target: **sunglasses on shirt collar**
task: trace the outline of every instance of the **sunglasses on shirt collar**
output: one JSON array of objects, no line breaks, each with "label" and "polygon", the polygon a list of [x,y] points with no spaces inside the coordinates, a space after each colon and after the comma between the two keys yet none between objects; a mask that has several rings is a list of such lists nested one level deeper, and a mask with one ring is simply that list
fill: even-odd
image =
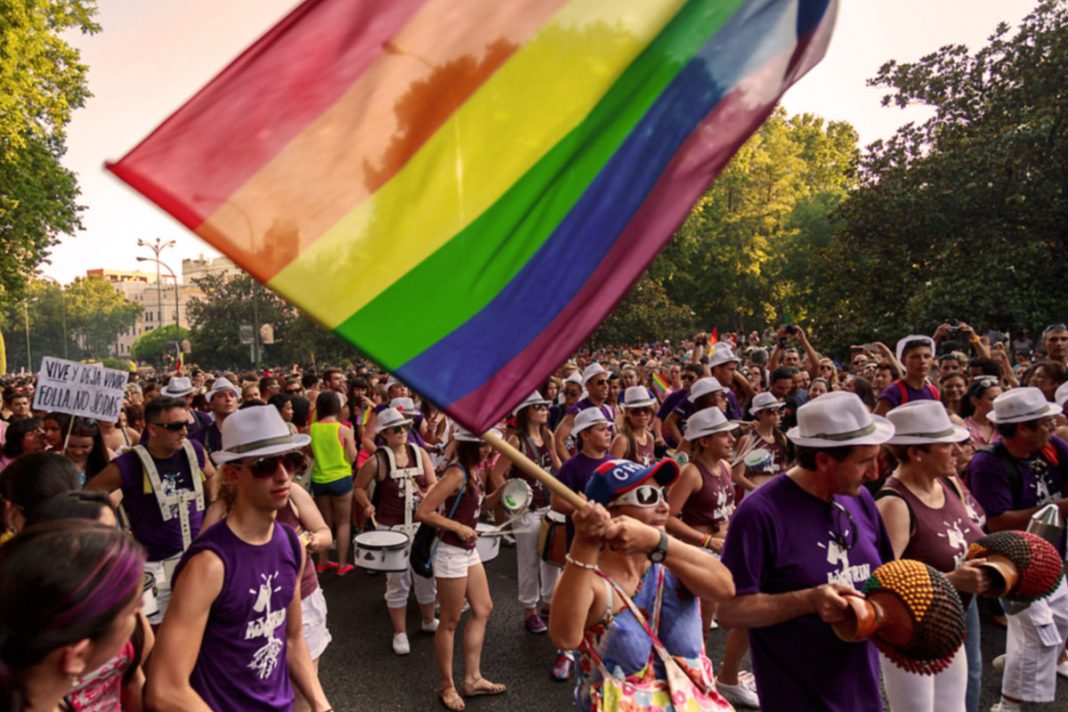
[{"label": "sunglasses on shirt collar", "polygon": [[254,478],[260,479],[273,476],[276,472],[280,463],[290,475],[297,476],[305,471],[307,463],[305,456],[299,451],[290,451],[285,453],[257,458],[243,464],[249,468]]}]

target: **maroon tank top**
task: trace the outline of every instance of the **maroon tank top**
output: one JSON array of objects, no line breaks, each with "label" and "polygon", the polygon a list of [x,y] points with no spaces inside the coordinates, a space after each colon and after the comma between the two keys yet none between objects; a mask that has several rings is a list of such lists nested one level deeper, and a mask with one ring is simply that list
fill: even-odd
[{"label": "maroon tank top", "polygon": [[[386,471],[385,478],[376,482],[377,492],[376,519],[380,525],[391,527],[404,524],[405,514],[404,484],[402,479],[393,478],[394,470]],[[398,470],[417,467],[422,464],[422,449],[408,442],[407,447],[408,462],[404,469],[398,466]],[[379,467],[389,468],[389,456],[383,448],[380,456],[377,451],[374,456],[378,459]],[[425,490],[427,486],[425,473],[413,477],[413,484],[418,488]],[[418,506],[418,491],[413,491],[413,509]],[[413,512],[412,521],[416,521]]]},{"label": "maroon tank top", "polygon": [[[311,557],[311,553],[307,552],[300,584],[300,591],[302,600],[314,592],[319,586],[316,570]],[[305,531],[295,510],[295,505],[291,502],[276,513],[276,522],[289,525],[297,533]]]},{"label": "maroon tank top", "polygon": [[647,430],[645,444],[639,443],[635,437],[628,436],[628,450],[626,454],[626,458],[645,467],[653,464],[655,460],[655,439],[652,433]]},{"label": "maroon tank top", "polygon": [[[450,518],[454,521],[474,529],[476,527],[484,494],[483,484],[478,472],[468,474],[468,481],[466,486],[460,493],[447,498],[444,504],[444,511],[446,515],[453,510],[455,501],[459,496],[459,502],[455,507],[455,511]],[[442,542],[464,549],[474,549],[476,545],[476,540],[466,541],[462,540],[451,531],[445,531],[442,537]]]},{"label": "maroon tank top", "polygon": [[682,521],[688,525],[711,526],[713,534],[722,531],[734,510],[734,489],[730,473],[722,460],[719,464],[719,474],[715,475],[702,464],[695,460],[691,463],[697,467],[702,479],[702,487],[691,495],[684,504],[680,514]]},{"label": "maroon tank top", "polygon": [[[543,433],[543,441],[541,446],[536,445],[531,436],[527,433],[519,436],[520,449],[526,456],[539,465],[542,469],[555,475],[556,473],[553,467],[549,444]],[[549,506],[549,498],[541,482],[528,475],[518,468],[513,466],[510,471],[509,477],[523,480],[531,487],[533,494],[531,509],[536,510]]]},{"label": "maroon tank top", "polygon": [[947,483],[940,479],[939,484],[943,489],[945,501],[941,508],[935,509],[925,504],[898,479],[891,477],[885,483],[879,496],[900,496],[910,508],[912,533],[901,558],[921,561],[944,573],[954,570],[964,559],[969,545],[983,536],[983,532],[975,525],[962,499]]}]

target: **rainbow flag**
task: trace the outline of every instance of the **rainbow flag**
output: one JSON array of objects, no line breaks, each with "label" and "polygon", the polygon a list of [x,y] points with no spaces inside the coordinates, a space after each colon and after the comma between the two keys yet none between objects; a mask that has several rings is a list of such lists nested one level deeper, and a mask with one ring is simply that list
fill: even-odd
[{"label": "rainbow flag", "polygon": [[670,386],[663,378],[659,372],[653,372],[652,379],[653,386],[657,393],[658,397],[662,397],[668,394],[671,390]]},{"label": "rainbow flag", "polygon": [[263,282],[471,428],[482,432],[530,392],[579,345],[625,294],[741,143],[761,124],[783,92],[822,57],[833,25],[838,0],[320,0],[308,0],[257,41],[133,150],[108,168]]}]

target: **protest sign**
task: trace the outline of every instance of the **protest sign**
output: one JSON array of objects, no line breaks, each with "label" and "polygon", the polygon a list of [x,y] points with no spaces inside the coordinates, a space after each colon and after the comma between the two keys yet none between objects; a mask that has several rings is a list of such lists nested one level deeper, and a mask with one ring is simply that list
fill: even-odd
[{"label": "protest sign", "polygon": [[122,371],[45,356],[38,374],[33,404],[33,409],[50,412],[55,411],[112,422],[116,421],[121,408],[127,382],[128,374]]}]

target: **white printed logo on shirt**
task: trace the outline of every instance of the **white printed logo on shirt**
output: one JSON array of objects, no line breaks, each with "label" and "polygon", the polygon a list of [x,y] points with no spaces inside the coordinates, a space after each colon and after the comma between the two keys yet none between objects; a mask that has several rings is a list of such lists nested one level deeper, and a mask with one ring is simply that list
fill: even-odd
[{"label": "white printed logo on shirt", "polygon": [[826,562],[836,569],[827,572],[827,583],[840,583],[853,586],[857,583],[866,581],[871,576],[869,564],[850,566],[847,548],[839,545],[834,536],[833,532],[829,532],[830,536],[826,544],[817,543],[817,546],[827,551]]},{"label": "white printed logo on shirt", "polygon": [[956,550],[954,554],[955,565],[958,566],[964,561],[967,553],[968,545],[961,527],[963,523],[961,519],[957,518],[952,524],[949,522],[943,522],[945,528],[944,532],[938,532],[938,536],[946,540],[949,547]]},{"label": "white printed logo on shirt", "polygon": [[259,679],[266,679],[271,675],[277,665],[283,646],[282,641],[274,635],[275,631],[285,623],[286,608],[271,611],[271,595],[282,590],[273,583],[279,575],[277,571],[272,575],[259,574],[262,581],[257,589],[250,589],[249,593],[256,597],[252,610],[263,615],[248,621],[245,636],[246,640],[263,637],[267,641],[255,652],[248,667],[256,671]]}]

